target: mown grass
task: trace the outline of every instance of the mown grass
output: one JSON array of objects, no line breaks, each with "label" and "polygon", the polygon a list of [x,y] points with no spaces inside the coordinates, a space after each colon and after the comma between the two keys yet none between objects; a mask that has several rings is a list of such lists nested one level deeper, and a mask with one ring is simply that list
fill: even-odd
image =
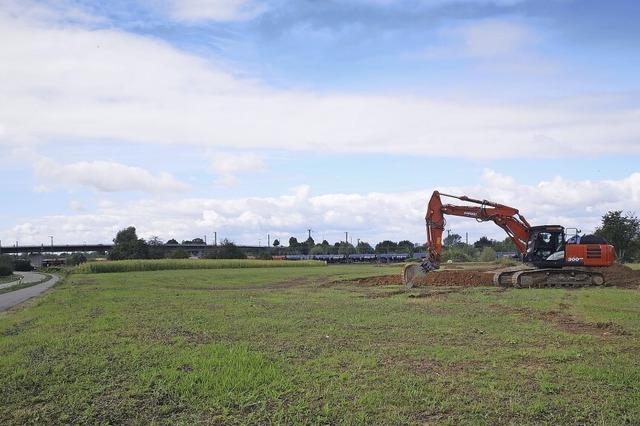
[{"label": "mown grass", "polygon": [[288,424],[640,424],[640,291],[609,288],[589,289],[507,290],[496,288],[423,288],[407,293],[396,287],[368,287],[343,281],[371,275],[400,273],[399,268],[354,265],[319,268],[224,269],[74,275],[25,309],[0,315],[0,424],[49,423]]},{"label": "mown grass", "polygon": [[88,262],[78,266],[75,270],[76,273],[110,273],[127,272],[194,269],[225,269],[258,268],[309,267],[327,266],[325,262],[317,261],[288,261],[280,260],[276,261],[268,260],[240,259],[158,259],[156,260],[128,260],[116,261]]},{"label": "mown grass", "polygon": [[639,270],[640,268],[640,263],[635,263],[631,264],[627,264],[626,266],[628,266],[633,269]]}]

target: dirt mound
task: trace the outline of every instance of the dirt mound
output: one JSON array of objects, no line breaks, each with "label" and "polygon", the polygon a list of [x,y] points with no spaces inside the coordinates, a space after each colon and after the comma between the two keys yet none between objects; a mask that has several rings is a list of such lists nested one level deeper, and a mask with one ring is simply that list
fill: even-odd
[{"label": "dirt mound", "polygon": [[[417,279],[413,286],[493,286],[493,272],[487,272],[467,270],[450,269],[452,270],[442,270],[429,272],[426,276]],[[640,270],[634,270],[624,265],[616,264],[610,267],[591,268],[592,271],[603,273],[607,285],[628,288],[640,288]],[[403,285],[402,278],[397,275],[387,275],[360,279],[355,282],[359,285],[368,286],[384,286]],[[518,270],[523,268],[515,268]]]},{"label": "dirt mound", "polygon": [[628,288],[638,288],[640,285],[640,270],[634,270],[624,265],[619,264],[615,264],[609,267],[592,268],[593,271],[601,272],[604,276],[606,285]]},{"label": "dirt mound", "polygon": [[423,277],[416,279],[415,286],[429,285],[434,286],[440,285],[447,286],[493,286],[493,273],[488,273],[476,271],[460,270],[443,270],[441,271],[434,271],[427,274]]},{"label": "dirt mound", "polygon": [[[427,275],[416,280],[413,286],[484,286],[493,285],[493,274],[475,271],[453,270],[430,271]],[[375,286],[396,285],[403,285],[402,278],[396,275],[390,275],[388,276],[382,276],[366,278],[358,280],[357,283],[361,285]]]},{"label": "dirt mound", "polygon": [[387,276],[381,276],[365,278],[357,280],[356,279],[356,283],[360,285],[373,286],[401,285],[403,285],[402,278],[398,275],[389,275]]}]

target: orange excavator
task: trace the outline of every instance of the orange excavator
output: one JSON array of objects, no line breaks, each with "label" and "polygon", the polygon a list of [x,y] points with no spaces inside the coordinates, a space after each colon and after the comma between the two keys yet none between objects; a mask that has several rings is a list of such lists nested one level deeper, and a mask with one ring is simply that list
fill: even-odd
[{"label": "orange excavator", "polygon": [[[497,285],[521,288],[526,287],[548,287],[565,286],[578,287],[605,284],[604,276],[597,268],[611,266],[615,260],[615,248],[599,236],[591,235],[580,236],[578,229],[569,239],[563,226],[555,225],[531,226],[518,209],[490,201],[474,199],[466,196],[457,196],[445,194],[434,191],[429,202],[426,213],[427,255],[423,263],[406,265],[403,270],[403,280],[407,288],[411,288],[424,275],[440,267],[443,246],[442,235],[445,228],[445,215],[449,215],[473,218],[480,222],[492,221],[507,233],[520,255],[523,265],[519,267],[505,269],[495,273],[493,282]],[[443,204],[440,197],[448,197],[476,205],[461,205]]]}]

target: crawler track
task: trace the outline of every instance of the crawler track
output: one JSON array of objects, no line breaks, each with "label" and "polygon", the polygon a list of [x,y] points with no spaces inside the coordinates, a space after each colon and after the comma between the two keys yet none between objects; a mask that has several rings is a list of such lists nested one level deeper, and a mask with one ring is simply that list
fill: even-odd
[{"label": "crawler track", "polygon": [[595,272],[577,268],[564,268],[562,269],[546,269],[526,270],[514,273],[511,279],[513,288],[538,288],[561,287],[578,287],[601,286],[606,282],[603,274],[599,272]]}]

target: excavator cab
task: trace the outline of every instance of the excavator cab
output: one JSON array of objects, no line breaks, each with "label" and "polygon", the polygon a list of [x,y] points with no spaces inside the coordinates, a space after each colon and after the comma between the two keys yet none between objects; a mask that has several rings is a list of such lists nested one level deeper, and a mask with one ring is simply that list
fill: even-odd
[{"label": "excavator cab", "polygon": [[548,225],[531,227],[531,236],[528,242],[523,258],[524,262],[532,264],[539,268],[561,268],[567,266],[610,266],[614,263],[615,257],[614,247],[601,237],[594,235],[580,235],[578,230],[574,228],[576,232],[567,239],[564,227],[557,225]]},{"label": "excavator cab", "polygon": [[559,268],[565,265],[564,257],[565,235],[564,227],[557,225],[531,226],[531,235],[527,245],[523,260],[527,263],[530,263],[537,267],[546,268]]}]

